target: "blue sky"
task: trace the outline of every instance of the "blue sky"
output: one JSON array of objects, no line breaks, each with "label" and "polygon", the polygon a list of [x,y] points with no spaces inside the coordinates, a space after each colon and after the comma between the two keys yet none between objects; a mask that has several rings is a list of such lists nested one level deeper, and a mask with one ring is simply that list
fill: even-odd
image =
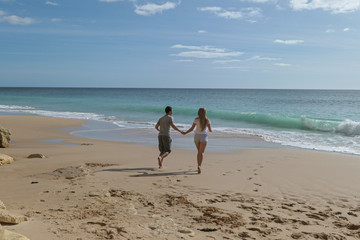
[{"label": "blue sky", "polygon": [[208,88],[247,88],[360,89],[360,0],[203,0],[199,1],[191,0],[146,1],[136,0],[54,0],[48,1],[30,0],[0,0],[0,87],[101,87]]}]

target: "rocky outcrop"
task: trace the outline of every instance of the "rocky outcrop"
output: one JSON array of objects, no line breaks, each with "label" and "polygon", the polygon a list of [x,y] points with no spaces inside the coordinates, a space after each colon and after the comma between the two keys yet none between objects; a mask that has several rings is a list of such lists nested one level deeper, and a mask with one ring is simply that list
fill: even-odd
[{"label": "rocky outcrop", "polygon": [[24,236],[17,233],[13,232],[3,229],[1,225],[0,226],[0,240],[30,240]]},{"label": "rocky outcrop", "polygon": [[22,222],[27,221],[27,217],[15,214],[12,213],[5,209],[0,209],[0,223],[13,224],[18,224]]},{"label": "rocky outcrop", "polygon": [[[4,203],[0,200],[0,223],[1,223],[12,224],[16,224],[25,221],[27,221],[27,218],[25,216],[21,216],[13,214],[6,210]],[[0,225],[0,240],[30,240],[24,236],[20,234],[3,229],[4,228]]]},{"label": "rocky outcrop", "polygon": [[10,146],[10,142],[11,140],[10,136],[11,134],[9,130],[5,129],[0,127],[0,147],[2,148],[6,148]]},{"label": "rocky outcrop", "polygon": [[0,166],[6,164],[12,163],[14,160],[13,158],[9,156],[4,154],[0,154]]}]

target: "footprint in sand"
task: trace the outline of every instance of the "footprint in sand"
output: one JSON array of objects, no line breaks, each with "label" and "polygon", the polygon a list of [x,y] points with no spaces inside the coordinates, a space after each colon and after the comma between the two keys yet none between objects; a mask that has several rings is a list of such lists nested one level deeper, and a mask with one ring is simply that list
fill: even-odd
[{"label": "footprint in sand", "polygon": [[348,212],[347,214],[351,216],[358,217],[358,215],[352,212]]}]

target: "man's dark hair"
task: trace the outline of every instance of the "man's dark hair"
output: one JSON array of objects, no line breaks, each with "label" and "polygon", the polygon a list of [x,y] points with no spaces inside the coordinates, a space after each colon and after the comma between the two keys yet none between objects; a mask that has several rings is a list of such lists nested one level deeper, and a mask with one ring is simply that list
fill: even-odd
[{"label": "man's dark hair", "polygon": [[165,109],[165,113],[168,114],[171,110],[172,112],[172,107],[171,106],[167,106]]}]

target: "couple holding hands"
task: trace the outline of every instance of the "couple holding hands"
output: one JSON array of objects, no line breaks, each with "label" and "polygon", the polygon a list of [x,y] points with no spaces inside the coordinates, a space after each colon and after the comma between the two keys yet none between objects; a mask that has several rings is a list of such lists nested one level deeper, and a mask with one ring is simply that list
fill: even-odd
[{"label": "couple holding hands", "polygon": [[159,132],[158,138],[160,155],[158,157],[158,162],[159,168],[161,170],[164,158],[170,154],[171,150],[171,144],[172,140],[170,136],[170,126],[184,135],[194,130],[195,128],[194,142],[196,146],[198,153],[197,151],[198,174],[202,173],[201,172],[201,165],[203,160],[204,152],[208,142],[207,131],[212,132],[210,121],[207,117],[205,108],[199,108],[198,113],[198,117],[196,117],[191,127],[185,132],[178,129],[173,122],[173,118],[172,115],[173,111],[172,107],[168,106],[165,109],[166,115],[160,118],[155,126],[155,127]]}]

